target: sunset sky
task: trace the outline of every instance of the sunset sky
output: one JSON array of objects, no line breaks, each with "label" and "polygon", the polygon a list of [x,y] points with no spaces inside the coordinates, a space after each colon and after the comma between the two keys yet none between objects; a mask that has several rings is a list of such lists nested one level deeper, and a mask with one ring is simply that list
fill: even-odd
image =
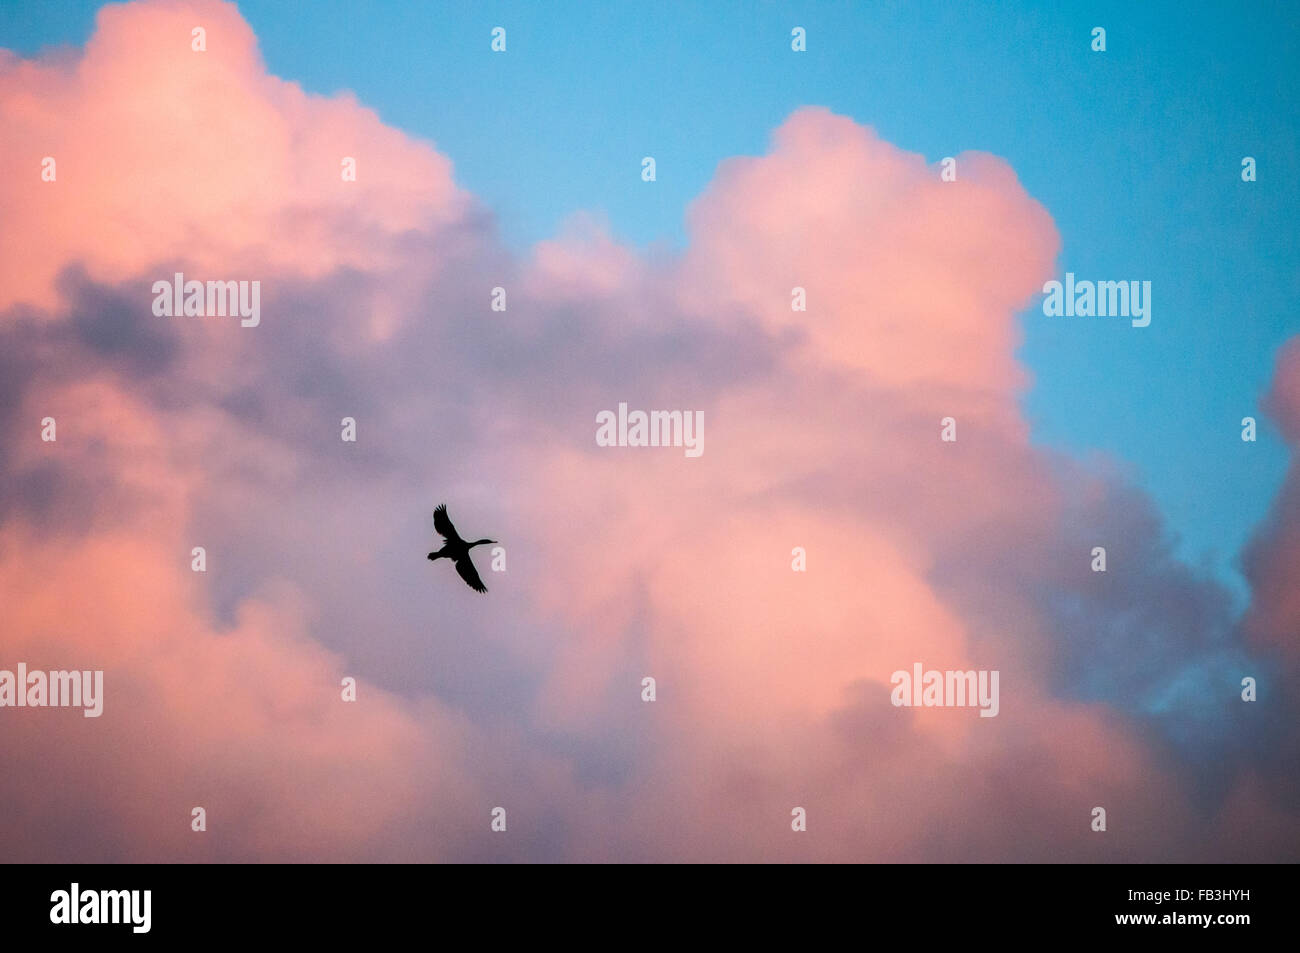
[{"label": "sunset sky", "polygon": [[[1300,634],[1300,320],[1296,319],[1298,12],[1287,4],[1010,4],[419,4],[324,3],[307,19],[280,2],[144,1],[0,6],[0,668],[103,669],[105,714],[0,707],[0,859],[27,861],[1295,861],[1300,845]],[[891,705],[890,674],[913,667],[1000,671],[999,715]],[[1069,271],[1081,279],[1151,281],[1152,321],[1043,315],[1042,285]],[[596,415],[619,406],[703,412],[704,452],[596,445]],[[174,276],[261,282],[261,321],[155,314],[152,286]],[[466,537],[501,540],[508,569],[476,550],[485,596],[426,558],[440,501]],[[489,830],[493,807],[508,809],[508,831]],[[792,27],[807,29],[807,52],[791,51]],[[957,181],[941,180],[942,158],[957,157]]]}]

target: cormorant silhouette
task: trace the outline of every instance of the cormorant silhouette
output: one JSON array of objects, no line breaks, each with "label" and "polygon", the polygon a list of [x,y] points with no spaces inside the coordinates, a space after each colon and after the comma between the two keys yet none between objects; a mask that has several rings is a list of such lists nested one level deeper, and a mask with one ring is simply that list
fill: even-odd
[{"label": "cormorant silhouette", "polygon": [[486,544],[497,544],[496,540],[482,539],[468,543],[461,539],[447,514],[445,504],[440,504],[434,511],[434,525],[437,532],[446,541],[440,550],[428,554],[428,559],[449,558],[454,562],[456,570],[463,580],[473,589],[484,594],[487,590],[482,582],[470,557],[470,549],[475,546]]}]

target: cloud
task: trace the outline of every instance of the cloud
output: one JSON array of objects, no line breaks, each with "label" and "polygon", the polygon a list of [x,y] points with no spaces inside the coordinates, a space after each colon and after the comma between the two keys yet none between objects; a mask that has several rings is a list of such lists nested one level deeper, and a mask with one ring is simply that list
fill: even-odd
[{"label": "cloud", "polygon": [[[0,539],[7,663],[105,669],[107,702],[99,721],[60,711],[5,710],[4,836],[23,857],[48,859],[1166,860],[1293,856],[1297,814],[1254,739],[1282,737],[1290,701],[1237,702],[1240,667],[1270,675],[1286,618],[1287,545],[1259,543],[1260,604],[1249,642],[1215,583],[1178,563],[1151,503],[1102,465],[1070,463],[1028,443],[1016,314],[1050,276],[1061,241],[1048,214],[995,156],[963,154],[956,183],[851,120],[814,107],[790,115],[762,157],[727,160],[688,213],[690,244],[680,255],[632,250],[589,215],[517,259],[500,247],[488,215],[452,181],[449,161],[346,97],[318,98],[266,73],[251,32],[231,4],[159,2],[106,8],[80,56],[0,60],[0,130],[25,147],[1,157],[0,202],[16,211],[0,231],[3,493]],[[263,323],[152,316],[150,282],[173,273],[263,281]],[[924,666],[1001,671],[1001,714],[892,707],[892,671]],[[703,410],[706,453],[595,446],[595,413],[624,401],[634,408]],[[509,565],[481,599],[427,561],[432,505],[445,499],[463,532],[503,539]],[[1290,372],[1285,361],[1274,394],[1285,427]],[[191,806],[209,806],[209,833],[189,832]],[[60,157],[56,184],[37,177],[42,154]],[[809,809],[807,836],[788,830],[793,806]],[[508,835],[487,829],[495,805],[509,809]],[[1092,546],[1108,547],[1110,572],[1090,572]],[[358,157],[358,183],[339,181],[342,155]],[[355,705],[338,698],[343,674],[361,683]],[[58,443],[38,440],[43,416],[58,418]],[[1105,836],[1088,829],[1095,805],[1111,814]],[[339,440],[341,417],[358,419],[357,444]],[[194,25],[208,28],[207,53],[189,50]],[[194,545],[208,549],[208,572],[190,572]],[[640,701],[643,676],[657,678],[658,701]],[[489,310],[494,286],[508,288],[508,310]],[[808,572],[791,572],[793,547],[807,549]],[[938,439],[946,416],[957,419],[957,443]],[[793,287],[807,290],[808,311],[791,310]]]},{"label": "cloud", "polygon": [[[234,276],[265,269],[320,277],[341,266],[377,267],[407,235],[463,218],[467,198],[452,182],[450,163],[431,147],[385,125],[351,96],[317,97],[266,73],[251,29],[231,3],[108,4],[97,15],[95,34],[79,56],[21,60],[6,52],[0,63],[0,127],[6,142],[18,144],[0,156],[0,203],[13,223],[0,237],[0,308],[16,302],[49,303],[61,265],[76,260],[95,278],[117,278],[166,261],[181,249],[195,271]],[[56,181],[40,181],[41,162],[47,155],[56,162]],[[357,159],[357,182],[342,181],[342,158]],[[206,52],[191,50],[191,30],[206,30]]]},{"label": "cloud", "polygon": [[[1289,671],[1294,671],[1300,658],[1300,639],[1297,635],[1300,618],[1300,599],[1294,581],[1300,572],[1300,474],[1293,454],[1292,462],[1264,530],[1252,542],[1245,555],[1246,572],[1253,591],[1253,599],[1245,621],[1245,629],[1253,644],[1276,653],[1285,660]],[[1289,340],[1280,350],[1272,386],[1265,400],[1265,405],[1293,448],[1300,445],[1300,336]]]}]

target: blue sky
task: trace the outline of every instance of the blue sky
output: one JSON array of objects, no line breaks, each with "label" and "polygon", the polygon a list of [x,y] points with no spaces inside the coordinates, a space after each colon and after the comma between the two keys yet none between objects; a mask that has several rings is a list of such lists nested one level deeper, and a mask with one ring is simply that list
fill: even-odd
[{"label": "blue sky", "polygon": [[[1084,278],[1152,281],[1151,327],[1136,330],[1121,320],[1044,317],[1036,307],[1025,312],[1022,357],[1035,379],[1023,402],[1038,441],[1082,457],[1098,451],[1113,456],[1156,498],[1187,560],[1207,565],[1242,594],[1236,554],[1267,511],[1287,464],[1284,446],[1258,409],[1279,344],[1297,330],[1297,109],[1300,6],[1290,3],[924,3],[920,2],[726,3],[364,3],[318,0],[309,5],[249,0],[238,5],[255,30],[271,71],[322,94],[350,89],[386,121],[433,142],[455,162],[458,180],[493,209],[506,242],[518,249],[549,235],[575,210],[601,211],[615,235],[634,244],[684,243],[683,212],[726,156],[764,152],[770,132],[798,105],[821,104],[876,128],[885,139],[934,160],[971,149],[1004,156],[1055,220],[1064,242],[1058,269]],[[30,55],[45,46],[86,41],[98,3],[85,0],[33,4],[9,0],[0,5],[0,45]],[[1249,414],[1261,419],[1257,444],[1240,441],[1240,419]],[[658,181],[647,189],[639,178],[641,156],[656,156]],[[1258,182],[1242,183],[1239,163],[1246,154],[1259,160]],[[490,29],[507,28],[507,54],[489,52]],[[1092,27],[1106,27],[1108,50],[1100,55],[1089,47]],[[808,52],[790,52],[791,27],[807,29]]]}]

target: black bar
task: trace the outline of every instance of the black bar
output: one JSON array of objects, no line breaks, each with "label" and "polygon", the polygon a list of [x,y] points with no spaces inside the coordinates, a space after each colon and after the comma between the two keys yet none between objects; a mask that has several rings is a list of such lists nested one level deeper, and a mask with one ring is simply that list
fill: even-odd
[{"label": "black bar", "polygon": [[[398,939],[414,931],[432,946],[476,944],[523,929],[541,942],[559,928],[568,939],[586,935],[609,946],[640,938],[675,943],[684,936],[662,932],[669,928],[772,937],[787,928],[797,937],[848,929],[860,939],[904,930],[926,945],[939,938],[970,942],[1085,937],[1222,944],[1285,933],[1295,871],[1287,866],[1245,865],[1052,866],[1048,865],[958,866],[866,865],[800,866],[553,866],[543,871],[524,866],[304,865],[41,866],[8,869],[18,882],[0,900],[6,936],[56,942],[173,943],[179,941]],[[87,891],[149,890],[149,931],[136,932],[143,902],[117,924],[52,923],[58,890],[70,893],[74,882],[84,903]],[[1148,917],[1152,922],[1119,922],[1119,918]]]}]

